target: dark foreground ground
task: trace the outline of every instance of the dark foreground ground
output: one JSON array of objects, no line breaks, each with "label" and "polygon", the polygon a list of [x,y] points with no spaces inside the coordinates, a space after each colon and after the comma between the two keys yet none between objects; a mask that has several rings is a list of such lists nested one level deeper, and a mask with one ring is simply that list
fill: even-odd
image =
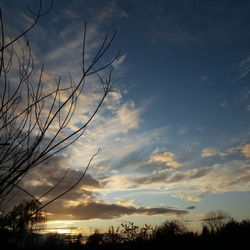
[{"label": "dark foreground ground", "polygon": [[27,233],[13,232],[6,230],[2,230],[0,234],[0,249],[4,250],[7,249],[47,249],[45,250],[51,249],[55,250],[60,249],[81,249],[86,250],[97,249],[101,250],[118,249],[151,249],[155,250],[160,249],[220,249],[250,250],[250,221],[248,220],[237,222],[232,220],[224,224],[214,222],[203,226],[202,233],[198,234],[187,230],[184,226],[177,222],[167,222],[159,227],[155,228],[145,225],[144,227],[140,228],[132,223],[127,223],[123,224],[117,229],[112,228],[106,233],[101,234],[97,231],[93,234],[91,234],[84,243],[82,235],[73,236],[75,237],[57,234],[44,236],[34,233]]}]

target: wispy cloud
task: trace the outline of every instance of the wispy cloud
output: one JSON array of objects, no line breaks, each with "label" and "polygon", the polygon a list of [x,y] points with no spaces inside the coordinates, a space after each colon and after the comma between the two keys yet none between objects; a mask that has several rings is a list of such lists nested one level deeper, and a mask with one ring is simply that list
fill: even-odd
[{"label": "wispy cloud", "polygon": [[238,157],[242,155],[246,158],[249,158],[250,156],[250,144],[246,143],[240,143],[239,145],[222,150],[217,149],[212,147],[204,148],[201,153],[201,156],[202,158],[206,158],[215,156],[219,156],[222,158],[229,157],[233,155],[238,155]]},{"label": "wispy cloud", "polygon": [[120,70],[120,68],[124,62],[126,58],[127,55],[125,54],[123,55],[122,55],[116,60],[115,60],[113,64],[114,68],[118,70],[119,68]]},{"label": "wispy cloud", "polygon": [[245,58],[240,62],[240,63],[238,67],[239,67],[240,73],[240,75],[238,79],[239,80],[245,77],[249,74],[250,70],[250,56],[249,56]]}]

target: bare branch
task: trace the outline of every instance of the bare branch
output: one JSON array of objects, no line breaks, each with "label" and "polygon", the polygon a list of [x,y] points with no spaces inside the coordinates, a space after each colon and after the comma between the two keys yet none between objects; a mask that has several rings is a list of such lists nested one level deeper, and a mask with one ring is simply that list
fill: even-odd
[{"label": "bare branch", "polygon": [[[102,41],[97,49],[95,54],[89,59],[89,63],[86,63],[86,47],[87,25],[85,20],[83,31],[81,75],[78,80],[73,79],[69,72],[69,85],[64,88],[60,75],[56,81],[52,90],[45,87],[44,82],[44,76],[46,68],[43,64],[37,75],[34,71],[34,61],[31,47],[26,35],[35,27],[40,18],[46,15],[51,9],[53,4],[53,0],[51,0],[49,7],[44,11],[42,0],[39,0],[39,6],[36,12],[30,6],[26,6],[28,10],[34,17],[32,24],[26,28],[23,32],[6,42],[5,36],[4,19],[0,9],[0,40],[1,44],[0,49],[0,82],[3,86],[0,89],[0,209],[3,210],[3,205],[13,201],[14,194],[16,190],[22,191],[35,201],[39,202],[63,182],[67,174],[67,170],[61,179],[38,199],[27,190],[22,187],[21,183],[32,168],[42,168],[47,160],[73,145],[83,134],[99,110],[106,97],[112,90],[113,85],[112,78],[113,71],[112,66],[113,62],[119,57],[120,52],[111,59],[103,63],[103,59],[110,47],[116,35],[115,31],[111,36],[107,34]],[[86,120],[82,121],[80,126],[76,127],[71,126],[75,118],[79,119],[76,113],[76,108],[82,95],[84,95],[86,83],[90,76],[95,76],[100,85],[99,100],[89,112],[89,116]],[[68,193],[80,183],[84,177],[93,159],[100,151],[99,149],[98,152],[92,156],[80,178],[65,191],[56,197],[39,207],[32,216],[56,200]],[[20,51],[20,44],[25,44]]]}]

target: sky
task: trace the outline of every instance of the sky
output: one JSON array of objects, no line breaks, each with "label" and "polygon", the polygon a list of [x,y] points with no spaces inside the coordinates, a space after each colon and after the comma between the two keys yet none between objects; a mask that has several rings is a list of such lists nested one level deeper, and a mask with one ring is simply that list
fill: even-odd
[{"label": "sky", "polygon": [[[100,44],[106,33],[118,32],[103,61],[112,58],[120,50],[120,56],[113,64],[114,71],[113,78],[117,81],[114,86],[115,91],[109,94],[101,108],[81,138],[67,150],[51,158],[45,166],[34,169],[23,181],[23,186],[38,196],[61,178],[66,168],[70,168],[68,176],[50,195],[52,197],[66,189],[82,173],[90,158],[100,148],[101,152],[95,157],[82,183],[70,193],[46,208],[49,215],[48,227],[52,230],[72,230],[91,233],[96,228],[106,229],[110,226],[116,226],[125,221],[133,221],[139,225],[147,224],[158,225],[169,219],[177,219],[185,222],[191,227],[196,228],[206,213],[212,210],[222,209],[237,219],[250,218],[250,44],[250,1],[215,1],[173,0],[165,1],[117,0],[111,1],[91,0],[54,0],[53,8],[45,17],[41,18],[35,28],[27,35],[35,61],[35,71],[45,63],[44,80],[48,89],[53,88],[54,80],[60,75],[66,83],[69,71],[75,80],[80,77],[81,54],[84,20],[87,21],[86,57],[90,59]],[[2,10],[7,29],[10,35],[19,34],[32,20],[32,15],[27,9],[23,1],[0,0]],[[77,126],[93,107],[99,99],[98,85],[95,78],[90,78],[87,90],[79,100],[72,126]],[[31,9],[37,8],[38,1],[27,1]],[[45,8],[49,5],[49,0],[43,0]]]}]

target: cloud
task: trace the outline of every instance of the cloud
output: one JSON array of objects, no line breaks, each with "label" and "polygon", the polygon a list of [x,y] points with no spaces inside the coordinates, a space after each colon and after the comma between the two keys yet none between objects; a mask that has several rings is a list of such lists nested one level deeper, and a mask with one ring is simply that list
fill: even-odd
[{"label": "cloud", "polygon": [[220,106],[221,108],[225,108],[227,106],[227,102],[226,101],[222,101],[221,103],[220,101]]},{"label": "cloud", "polygon": [[117,113],[117,117],[120,123],[125,129],[125,131],[128,131],[129,129],[138,128],[140,120],[141,120],[139,117],[139,113],[140,111],[135,109],[135,105],[133,101],[129,101],[125,103],[118,109]]},{"label": "cloud", "polygon": [[182,163],[181,163],[177,161],[175,156],[174,153],[166,151],[167,152],[160,153],[156,153],[150,156],[149,164],[150,163],[162,163],[166,165],[167,167],[172,168],[178,168],[182,166]]},{"label": "cloud", "polygon": [[246,158],[250,158],[250,144],[246,144],[242,146],[241,150],[241,154],[243,154]]},{"label": "cloud", "polygon": [[116,186],[116,190],[140,189],[165,190],[169,190],[173,191],[174,187],[180,185],[180,183],[195,183],[195,179],[200,179],[208,174],[212,169],[210,168],[195,168],[197,169],[183,170],[175,170],[169,169],[168,171],[160,172],[155,172],[151,174],[124,175],[122,176],[118,175],[108,176],[98,180],[103,184],[104,190],[108,191],[112,191]]},{"label": "cloud", "polygon": [[186,191],[180,191],[178,192],[173,192],[172,196],[176,198],[192,202],[200,202],[202,200],[203,194],[198,193],[200,192],[195,192],[193,193],[189,191],[185,192]]},{"label": "cloud", "polygon": [[[67,173],[64,180],[61,184],[60,188],[64,187],[66,188],[71,185],[79,179],[82,174],[84,170],[85,169],[79,170],[68,167],[69,161],[68,155],[65,156],[61,155],[57,155],[59,156],[54,156],[48,160],[45,164],[43,164],[36,168],[30,171],[25,179],[25,184],[30,186],[34,186],[32,184],[34,180],[39,182],[44,185],[51,186],[55,185],[65,174],[65,173],[67,169]],[[100,187],[100,183],[89,174],[87,173],[85,176],[81,185],[87,186],[90,187],[96,187],[96,188]]]},{"label": "cloud", "polygon": [[204,148],[201,153],[201,157],[204,158],[216,156],[221,156],[219,157],[223,158],[231,153],[229,152],[233,150],[227,149],[226,152],[222,152],[217,149],[212,147],[207,147],[209,148]]},{"label": "cloud", "polygon": [[226,157],[229,157],[233,155],[238,156],[242,155],[247,158],[250,158],[250,144],[246,144],[240,143],[240,144],[233,147],[228,148],[220,151],[217,149],[212,147],[206,148],[203,149],[201,153],[201,157],[206,158],[206,157],[219,156],[223,159],[226,159]]},{"label": "cloud", "polygon": [[123,64],[125,60],[127,55],[125,54],[121,56],[114,61],[113,66],[116,70],[119,70],[122,65]]},{"label": "cloud", "polygon": [[110,21],[111,19],[118,18],[128,18],[128,15],[126,11],[124,10],[118,5],[114,2],[109,2],[100,10],[99,10],[97,15],[94,15],[94,22],[100,24],[104,22]]},{"label": "cloud", "polygon": [[[135,207],[135,200],[123,199],[119,199],[116,204],[111,204],[97,198],[101,193],[105,192],[105,184],[109,185],[108,181],[106,184],[101,180],[94,179],[91,175],[87,174],[82,183],[65,196],[64,196],[46,208],[48,212],[50,220],[79,220],[102,219],[111,219],[118,218],[122,216],[135,214],[142,215],[157,215],[164,214],[172,216],[179,216],[187,214],[187,210],[172,209],[161,207]],[[66,166],[70,160],[66,156],[64,157],[54,156],[56,157],[50,159],[43,167],[35,169],[28,174],[27,178],[23,182],[23,187],[28,190],[37,197],[41,196],[43,194],[58,182],[65,173]],[[53,191],[49,193],[43,201],[45,202],[55,197],[71,186],[81,176],[82,172],[78,170],[69,169],[68,175],[65,178]],[[21,201],[26,196],[22,193],[20,193],[17,198]],[[16,202],[18,200],[12,200]]]},{"label": "cloud", "polygon": [[191,207],[188,207],[185,209],[192,210],[196,208],[196,206],[189,206]]},{"label": "cloud", "polygon": [[235,155],[239,154],[237,155],[242,155],[246,158],[250,158],[250,144],[248,143],[244,144],[242,143],[238,145],[227,149],[225,154],[224,152],[223,154],[227,155],[231,155],[235,154]]},{"label": "cloud", "polygon": [[209,166],[190,169],[169,169],[163,172],[157,172],[150,174],[133,174],[120,176],[116,175],[110,176],[99,180],[104,187],[104,191],[107,193],[112,192],[116,187],[116,191],[141,190],[153,190],[166,193],[169,195],[190,201],[201,201],[204,196],[210,193],[223,193],[232,191],[237,192],[241,192],[248,191],[250,187],[250,168],[248,160],[227,160],[227,161]]},{"label": "cloud", "polygon": [[[138,128],[142,121],[141,117],[142,109],[136,106],[132,100],[122,101],[123,96],[110,93],[102,108],[99,113],[95,116],[94,125],[90,124],[83,140],[79,140],[74,146],[80,149],[72,149],[71,154],[68,154],[70,160],[68,164],[78,167],[82,166],[96,150],[96,147],[107,147],[112,148],[114,154],[118,155],[117,162],[138,148],[138,145],[132,146],[131,138],[127,140],[130,141],[124,145],[124,155],[121,148],[122,143],[119,144],[120,148],[114,147],[114,141],[124,140],[124,135],[128,134],[130,130]],[[64,20],[64,25],[58,25],[59,34],[56,36],[49,36],[53,31],[53,27],[47,28],[44,34],[46,39],[46,50],[44,50],[43,41],[38,41],[35,45],[35,49],[33,57],[40,60],[35,60],[36,64],[41,60],[45,62],[45,70],[43,76],[44,87],[42,92],[46,93],[55,87],[55,78],[61,74],[61,81],[63,86],[68,82],[68,72],[71,72],[75,84],[81,75],[81,71],[82,30],[82,21],[78,20]],[[95,17],[90,20],[87,28],[86,61],[89,62],[91,56],[103,39],[102,25],[109,22],[115,18],[128,18],[127,13],[115,3],[107,3],[95,12]],[[78,99],[78,106],[75,111],[76,116],[72,118],[68,128],[62,131],[59,135],[60,139],[64,137],[71,131],[80,127],[90,116],[101,96],[102,86],[97,84],[97,79],[91,77],[87,79],[85,91]],[[63,11],[63,18],[68,17],[74,19],[79,13],[77,8],[63,8],[59,14],[55,11],[55,17],[58,22]],[[47,135],[53,136],[58,127],[58,120],[55,119]],[[115,63],[114,67],[119,68],[125,62],[126,54],[123,54]],[[44,116],[48,114],[50,102],[46,100],[42,114]],[[63,111],[60,115],[64,116],[66,110],[70,105],[66,105]],[[112,155],[108,155],[103,161],[112,160]],[[66,95],[60,92],[61,101]],[[34,35],[30,34],[32,41],[35,36],[36,29]],[[42,24],[38,27],[42,30],[44,27]],[[38,77],[38,72],[34,70],[34,74]],[[35,182],[38,184],[39,180]]]},{"label": "cloud", "polygon": [[183,210],[173,209],[161,207],[154,207],[150,208],[146,207],[141,207],[127,206],[116,204],[112,204],[101,202],[90,202],[88,203],[82,203],[75,206],[63,207],[59,211],[55,211],[54,212],[52,208],[52,213],[54,213],[51,218],[53,220],[67,219],[74,220],[78,220],[101,219],[111,219],[118,218],[125,215],[139,214],[144,215],[159,215],[161,214],[179,216],[188,214],[188,210]]},{"label": "cloud", "polygon": [[166,132],[166,128],[160,128],[147,131],[142,131],[138,129],[143,121],[141,120],[142,110],[140,107],[136,106],[134,102],[128,101],[122,103],[122,99],[119,101],[114,103],[113,110],[105,110],[105,105],[97,115],[86,131],[85,136],[78,140],[74,146],[70,150],[71,165],[79,167],[87,160],[101,147],[102,151],[95,159],[89,171],[95,176],[102,176],[105,174],[109,175],[114,174],[114,171],[120,171],[120,169],[124,169],[124,171],[135,171],[140,164],[148,158],[148,154],[153,146],[161,139]]},{"label": "cloud", "polygon": [[[47,194],[41,200],[43,204],[61,194],[65,191],[69,189],[72,185],[78,181],[81,176],[83,172],[72,168],[67,168],[69,161],[68,156],[55,156],[49,160],[46,164],[40,165],[39,167],[35,168],[28,173],[19,184],[23,188],[33,195],[37,199],[43,196],[47,191],[52,190]],[[81,182],[72,190],[66,195],[61,198],[62,203],[66,204],[74,202],[77,200],[82,200],[89,201],[95,199],[95,194],[94,190],[98,190],[102,189],[102,184],[96,179],[88,173],[87,173]],[[24,199],[28,200],[32,199],[27,194],[17,189],[13,193],[18,192],[8,205],[10,208],[19,203]],[[65,177],[63,178],[66,172],[66,168],[67,169],[67,173]],[[53,190],[52,187],[56,187]],[[62,181],[59,183],[60,179]]]},{"label": "cloud", "polygon": [[201,157],[209,157],[214,156],[218,154],[218,151],[214,148],[210,148],[212,147],[208,148],[205,148],[202,150]]},{"label": "cloud", "polygon": [[[66,188],[70,185],[68,176],[72,176],[72,183],[81,172],[76,170],[81,168],[86,163],[99,147],[107,148],[104,154],[96,160],[96,169],[105,169],[106,172],[112,172],[114,163],[106,163],[112,160],[114,155],[118,157],[113,160],[118,162],[122,160],[135,151],[146,141],[150,140],[152,135],[147,136],[147,138],[139,138],[137,143],[133,144],[131,135],[128,139],[126,137],[131,130],[138,128],[142,120],[141,115],[142,109],[136,106],[132,100],[122,101],[122,96],[114,95],[111,93],[108,98],[109,102],[105,102],[105,104],[95,118],[93,126],[89,125],[84,137],[80,140],[70,149],[66,152],[67,158],[61,159],[57,158],[58,162],[55,162],[54,168],[49,166],[44,166],[43,171],[34,171],[26,178],[25,185],[36,194],[41,195],[42,189],[47,190],[57,182],[63,175],[66,170],[66,166],[74,168],[69,170],[64,182],[60,184],[60,188]],[[45,70],[43,80],[45,83],[43,91],[46,92],[55,86],[54,78],[58,75],[62,74],[62,83],[66,73],[67,75],[70,70],[73,78],[77,80],[80,74],[80,69],[82,41],[82,30],[78,29],[79,23],[78,22],[74,28],[70,22],[58,35],[52,45],[50,42],[51,37],[46,37],[48,41],[48,45],[44,54],[37,48],[34,58],[42,58],[45,62]],[[101,86],[97,87],[96,79],[91,78],[87,84],[87,89],[92,93],[85,93],[79,98],[78,106],[76,112],[68,129],[59,134],[59,139],[63,138],[71,131],[78,128],[88,118],[99,99]],[[111,19],[114,16],[127,17],[125,12],[115,4],[111,4],[106,6],[103,10],[97,13],[98,19],[94,20],[88,25],[87,44],[91,45],[86,52],[87,59],[100,42],[101,33],[98,24]],[[84,181],[85,187],[89,189],[94,188],[99,189],[98,181],[89,174],[87,174]],[[53,136],[58,128],[58,122],[55,118],[55,126],[52,126],[47,135]],[[115,67],[119,68],[127,56],[123,54],[116,62]],[[76,15],[69,10],[63,14],[72,18]],[[42,115],[46,115],[50,109],[46,106],[49,102],[46,102]],[[53,178],[50,178],[49,171],[53,172]],[[80,65],[77,71],[75,65]],[[118,147],[113,143],[118,141]],[[64,167],[58,166],[59,163],[64,165]],[[61,100],[66,97],[62,94]],[[60,113],[63,117],[64,112]],[[56,193],[57,189],[52,192]]]},{"label": "cloud", "polygon": [[[126,166],[118,163],[123,161],[142,148],[156,140],[162,133],[161,129],[154,130],[135,134],[130,133],[131,130],[138,129],[142,121],[141,116],[143,109],[135,105],[132,100],[122,101],[122,96],[116,97],[112,95],[109,100],[96,116],[93,124],[90,124],[83,138],[78,141],[72,148],[67,150],[63,154],[55,156],[42,165],[34,169],[23,180],[20,185],[38,198],[57,184],[59,180],[63,177],[67,168],[69,168],[66,176],[62,182],[42,200],[45,202],[51,200],[66,190],[79,179],[82,173],[82,167],[96,151],[96,147],[105,147],[102,157],[97,156],[93,162],[93,169],[98,175],[101,168],[110,174],[115,167]],[[184,214],[186,211],[179,211],[161,208],[148,208],[144,207],[136,208],[131,201],[120,200],[118,204],[98,203],[96,197],[103,194],[99,190],[104,188],[103,183],[88,172],[85,176],[84,180],[78,186],[65,196],[58,201],[47,208],[49,212],[58,213],[58,207],[64,211],[64,215],[68,218],[99,218],[98,212],[101,218],[111,217],[112,218],[118,217],[124,214]],[[78,80],[81,73],[80,63],[81,59],[82,33],[78,32],[79,24],[66,26],[64,30],[59,33],[57,38],[52,42],[49,36],[42,39],[47,40],[47,51],[44,53],[37,43],[34,58],[45,61],[45,71],[43,76],[44,88],[44,92],[50,91],[55,85],[54,78],[61,74],[62,85],[66,83],[66,74],[71,71],[73,79]],[[87,90],[91,90],[91,93],[84,93],[79,99],[78,107],[76,110],[76,116],[72,118],[72,122],[67,130],[60,134],[59,139],[72,130],[77,128],[82,121],[83,124],[95,106],[100,96],[95,78],[90,78],[87,86]],[[87,44],[91,45],[86,52],[87,61],[100,42],[99,30],[96,23],[112,18],[112,16],[118,14],[127,18],[126,13],[122,11],[117,12],[117,5],[111,8],[107,8],[100,13],[95,23],[92,22],[88,27]],[[118,69],[125,62],[126,55],[122,55],[115,63],[114,67]],[[20,201],[24,198],[29,198],[20,191],[13,201]],[[68,18],[75,19],[76,15],[69,10],[64,13]],[[56,120],[56,125],[51,128],[49,136],[54,135],[58,125]],[[42,115],[46,115],[49,110],[46,102]],[[62,94],[60,97],[61,101],[66,97]],[[47,35],[53,30],[50,30],[43,35]],[[39,72],[35,71],[36,77]],[[79,64],[79,68],[74,66]],[[84,209],[84,214],[80,211]],[[62,111],[61,116],[65,115]],[[77,33],[73,32],[77,29]],[[35,64],[39,62],[35,60]]]},{"label": "cloud", "polygon": [[135,204],[135,200],[125,199],[118,199],[117,204],[123,206],[134,206]]},{"label": "cloud", "polygon": [[239,67],[240,73],[240,75],[238,79],[239,80],[245,77],[249,74],[250,70],[250,56],[249,56],[245,58],[240,62],[240,63],[238,67]]},{"label": "cloud", "polygon": [[[157,141],[161,140],[166,131],[158,129],[143,132],[138,129],[143,121],[142,116],[143,109],[131,100],[126,100],[121,94],[116,96],[112,93],[102,109],[95,118],[94,123],[89,125],[84,137],[77,142],[64,156],[52,158],[41,170],[33,170],[23,185],[35,195],[39,196],[52,187],[60,180],[68,167],[72,167],[62,183],[47,196],[49,200],[68,188],[78,179],[82,172],[81,168],[99,147],[103,148],[103,153],[96,157],[90,170],[81,184],[61,200],[61,206],[64,214],[70,218],[84,219],[97,218],[115,218],[127,214],[160,214],[185,213],[179,211],[162,208],[135,207],[133,199],[124,199],[118,200],[117,204],[110,204],[104,201],[98,202],[98,196],[120,190],[127,191],[131,189],[138,190],[142,189],[163,190],[173,196],[192,201],[199,201],[208,192],[217,193],[232,190],[243,191],[249,189],[249,174],[247,162],[242,162],[213,165],[205,168],[201,166],[193,169],[179,169],[183,164],[176,159],[176,155],[168,151],[150,154],[152,147]],[[79,72],[72,66],[79,63],[81,59],[75,59],[80,54],[82,33],[73,34],[74,26],[71,27],[60,33],[58,39],[63,41],[62,45],[56,48],[50,45],[48,53],[43,56],[48,61],[54,61],[48,65],[49,71],[46,77],[46,83],[54,84],[52,73],[64,73],[72,70],[76,77]],[[97,92],[95,79],[90,79],[90,83],[94,85],[92,93],[83,95],[80,99],[77,115],[72,121],[75,127],[79,126],[79,123],[88,117],[88,111],[92,109],[100,96]],[[137,167],[148,158],[151,164],[167,167],[162,171],[156,171],[151,174],[137,173]],[[100,40],[98,35],[99,29],[93,24],[88,27],[88,42],[94,40],[86,54],[87,58],[95,48]],[[117,5],[111,8],[107,8],[97,17],[97,23],[111,18],[117,14],[126,16],[122,11],[116,13]],[[204,148],[201,153],[202,157],[209,157],[223,154],[214,148]],[[237,150],[247,158],[250,157],[248,144]],[[125,61],[127,55],[123,54],[115,63],[114,67],[118,69]],[[180,39],[185,38],[185,33],[180,32],[175,38]],[[186,129],[181,129],[178,134],[186,133]],[[74,18],[73,14],[68,11],[68,17]],[[246,65],[242,63],[242,68],[247,69]],[[205,76],[200,80],[207,81]],[[53,206],[47,209],[53,210]],[[58,66],[62,67],[56,71]]]},{"label": "cloud", "polygon": [[181,136],[187,134],[187,133],[189,130],[190,129],[186,127],[182,127],[178,129],[177,134]]}]

